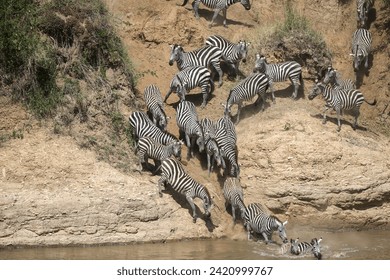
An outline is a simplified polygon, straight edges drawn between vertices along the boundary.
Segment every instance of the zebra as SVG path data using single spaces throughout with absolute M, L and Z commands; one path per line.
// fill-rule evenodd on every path
M 269 80 L 265 74 L 261 73 L 254 73 L 247 77 L 234 87 L 230 91 L 226 104 L 222 104 L 224 107 L 224 114 L 227 116 L 231 116 L 231 108 L 233 104 L 237 104 L 238 107 L 235 124 L 237 125 L 239 121 L 240 117 L 240 113 L 243 101 L 248 101 L 252 99 L 255 95 L 259 95 L 255 102 L 256 106 L 262 98 L 262 105 L 261 109 L 264 110 L 266 99 L 266 92 L 269 85 Z
M 210 212 L 212 208 L 212 201 L 208 191 L 205 187 L 197 182 L 191 177 L 186 173 L 181 163 L 177 160 L 173 158 L 168 158 L 163 161 L 161 167 L 161 176 L 158 182 L 158 192 L 161 198 L 162 196 L 162 188 L 165 183 L 170 184 L 173 190 L 186 196 L 186 198 L 192 209 L 193 215 L 193 222 L 196 223 L 197 217 L 195 206 L 193 199 L 197 197 L 203 199 L 203 204 L 204 210 L 206 217 L 210 218 L 211 214 Z
M 251 9 L 251 5 L 249 0 L 195 0 L 192 2 L 192 6 L 194 10 L 195 16 L 198 20 L 199 18 L 199 11 L 198 13 L 200 2 L 201 2 L 207 7 L 213 9 L 214 9 L 214 14 L 211 21 L 209 25 L 209 28 L 211 28 L 216 18 L 221 11 L 223 12 L 224 19 L 223 24 L 224 27 L 227 27 L 227 19 L 226 17 L 227 13 L 227 9 L 232 5 L 239 2 L 243 5 L 246 10 L 250 10 Z M 188 2 L 188 0 L 184 0 L 183 4 L 180 6 L 185 6 Z
M 190 66 L 203 66 L 209 68 L 211 64 L 219 76 L 219 88 L 223 83 L 223 73 L 220 66 L 220 61 L 222 58 L 222 51 L 218 47 L 212 46 L 204 46 L 198 49 L 189 52 L 185 52 L 182 46 L 175 44 L 171 45 L 171 49 L 169 61 L 169 65 L 172 66 L 175 60 L 179 71 L 180 71 Z
M 248 235 L 248 240 L 252 239 L 251 238 L 251 231 L 262 234 L 262 235 L 265 240 L 266 244 L 272 242 L 272 234 L 274 231 L 278 231 L 278 235 L 282 240 L 284 244 L 288 242 L 285 226 L 288 221 L 282 222 L 275 216 L 268 214 L 266 209 L 262 205 L 258 203 L 252 203 L 247 206 L 244 214 L 244 218 Z
M 187 156 L 188 160 L 193 154 L 193 149 L 195 140 L 199 148 L 199 152 L 202 152 L 204 149 L 204 136 L 202 128 L 198 121 L 198 117 L 195 106 L 192 102 L 188 101 L 181 101 L 176 109 L 176 119 L 179 130 L 183 132 L 185 135 L 186 144 L 188 149 Z
M 298 90 L 300 85 L 303 86 L 302 72 L 302 68 L 300 64 L 294 61 L 289 61 L 281 63 L 273 64 L 268 64 L 265 57 L 259 54 L 256 54 L 256 58 L 254 72 L 258 72 L 266 74 L 269 80 L 269 86 L 271 90 L 273 103 L 275 103 L 275 98 L 273 84 L 275 82 L 282 82 L 287 80 L 287 77 L 295 88 L 291 97 L 294 99 L 296 99 L 298 95 Z
M 163 145 L 159 143 L 152 138 L 148 137 L 143 137 L 139 139 L 137 149 L 137 154 L 139 158 L 140 166 L 140 171 L 142 171 L 144 164 L 148 162 L 148 158 L 153 158 L 156 168 L 160 165 L 161 161 L 172 156 L 173 156 L 181 161 L 181 149 L 182 141 L 176 141 L 172 142 L 167 145 Z
M 374 3 L 374 0 L 358 0 L 356 1 L 357 5 L 357 26 L 360 27 L 366 27 L 366 26 L 368 19 L 368 14 L 369 10 L 373 7 Z
M 325 85 L 329 84 L 334 88 L 336 87 L 340 89 L 356 89 L 356 82 L 350 79 L 344 79 L 346 80 L 341 79 L 341 74 L 335 69 L 331 67 L 328 67 L 323 82 Z
M 241 217 L 242 220 L 244 217 L 245 209 L 246 209 L 243 198 L 243 191 L 240 182 L 239 178 L 229 177 L 225 180 L 223 188 L 223 192 L 225 200 L 225 206 L 231 205 L 231 209 L 233 218 L 233 223 L 235 223 L 236 217 L 236 212 L 235 214 L 237 207 L 240 211 Z
M 134 111 L 129 118 L 130 126 L 132 127 L 133 139 L 135 140 L 135 144 L 137 147 L 138 139 L 142 137 L 151 137 L 157 142 L 161 144 L 165 145 L 172 142 L 178 141 L 178 139 L 167 131 L 163 131 L 156 126 L 149 118 L 146 113 L 138 111 Z
M 152 115 L 153 123 L 161 129 L 165 131 L 167 126 L 167 121 L 168 119 L 164 111 L 164 108 L 160 90 L 159 89 L 156 85 L 150 85 L 145 88 L 144 93 L 144 97 L 148 112 Z
M 210 176 L 211 170 L 213 170 L 214 166 L 214 162 L 216 162 L 217 166 L 221 166 L 224 170 L 226 167 L 225 162 L 223 158 L 224 155 L 222 151 L 218 145 L 215 138 L 216 136 L 215 131 L 214 122 L 208 118 L 205 118 L 200 120 L 200 124 L 202 128 L 205 139 L 205 147 L 207 158 L 207 162 L 208 176 Z
M 315 257 L 319 260 L 321 260 L 322 256 L 320 247 L 320 243 L 322 240 L 322 236 L 320 239 L 314 238 L 312 239 L 310 243 L 308 242 L 301 242 L 300 243 L 299 238 L 295 239 L 290 239 L 291 246 L 290 253 L 294 255 L 303 255 L 309 252 L 312 252 Z
M 202 66 L 192 66 L 184 69 L 178 72 L 173 78 L 170 85 L 168 92 L 164 99 L 165 103 L 172 92 L 178 93 L 180 100 L 185 100 L 185 94 L 191 90 L 197 87 L 201 87 L 202 89 L 203 101 L 201 105 L 203 109 L 205 107 L 210 96 L 214 90 L 214 83 L 211 77 L 211 73 L 206 67 Z
M 352 110 L 355 118 L 354 124 L 352 126 L 355 131 L 357 124 L 357 119 L 360 114 L 359 110 L 362 103 L 365 102 L 373 107 L 376 103 L 376 98 L 372 103 L 365 100 L 363 95 L 360 90 L 352 89 L 346 90 L 342 90 L 338 88 L 333 88 L 329 85 L 327 86 L 317 80 L 316 79 L 316 83 L 309 96 L 308 95 L 309 100 L 314 99 L 317 95 L 322 94 L 326 102 L 327 102 L 323 114 L 323 123 L 326 124 L 326 112 L 329 108 L 333 108 L 337 114 L 338 126 L 337 131 L 341 131 L 340 115 L 343 110 Z
M 238 151 L 236 143 L 237 141 L 237 136 L 234 125 L 230 118 L 228 116 L 224 116 L 216 121 L 215 126 L 215 139 L 219 148 L 220 148 L 225 164 L 229 161 L 230 169 L 229 173 L 225 170 L 229 169 L 225 165 L 224 171 L 224 175 L 228 174 L 229 175 L 235 177 L 239 177 L 240 169 L 238 163 Z
M 217 47 L 221 49 L 223 53 L 225 62 L 230 65 L 234 70 L 237 77 L 239 73 L 239 65 L 242 59 L 245 64 L 248 52 L 248 46 L 251 44 L 241 39 L 238 43 L 233 43 L 219 35 L 211 35 L 206 41 L 206 45 L 212 45 Z
M 368 69 L 368 63 L 369 55 L 371 51 L 372 37 L 371 33 L 369 30 L 362 28 L 358 28 L 354 33 L 352 39 L 352 52 L 350 55 L 353 57 L 354 61 L 353 66 L 356 73 L 359 69 L 362 63 L 364 62 L 364 67 L 367 71 Z

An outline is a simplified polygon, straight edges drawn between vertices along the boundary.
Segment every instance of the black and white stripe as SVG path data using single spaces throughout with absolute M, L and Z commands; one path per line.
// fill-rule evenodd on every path
M 203 98 L 202 107 L 206 106 L 207 101 L 214 90 L 214 83 L 211 77 L 211 73 L 206 67 L 202 66 L 192 66 L 184 69 L 178 72 L 173 78 L 170 85 L 169 90 L 164 99 L 165 103 L 172 92 L 176 92 L 179 96 L 180 100 L 185 100 L 185 95 L 191 90 L 201 86 Z
M 167 124 L 167 117 L 164 111 L 164 107 L 162 99 L 160 90 L 159 89 L 156 85 L 150 85 L 145 88 L 144 93 L 144 97 L 148 113 L 151 115 L 153 120 L 154 124 L 163 130 L 166 130 Z
M 314 238 L 312 239 L 310 243 L 308 242 L 301 242 L 300 243 L 299 238 L 290 240 L 291 244 L 291 248 L 290 250 L 291 254 L 296 255 L 304 255 L 309 252 L 313 253 L 313 254 L 318 260 L 322 259 L 321 249 L 320 247 L 320 243 L 322 240 L 322 236 L 320 239 Z
M 356 1 L 357 5 L 357 26 L 360 27 L 366 27 L 368 20 L 368 16 L 369 10 L 373 7 L 374 1 L 375 0 L 358 0 Z
M 197 217 L 195 206 L 193 199 L 197 197 L 203 200 L 203 205 L 206 217 L 210 217 L 211 213 L 210 214 L 212 203 L 211 198 L 206 188 L 202 185 L 197 182 L 185 172 L 184 168 L 180 162 L 173 158 L 170 158 L 163 161 L 161 167 L 161 177 L 158 182 L 158 187 L 159 195 L 162 196 L 162 188 L 165 182 L 166 183 L 170 184 L 173 190 L 186 196 L 186 198 L 192 209 L 193 213 L 193 221 L 195 224 Z
M 141 169 L 142 171 L 144 163 L 148 163 L 149 158 L 153 159 L 156 167 L 158 167 L 162 161 L 173 156 L 180 160 L 181 158 L 181 147 L 182 141 L 175 141 L 170 143 L 166 145 L 162 145 L 153 139 L 149 137 L 143 137 L 139 139 L 137 149 L 137 156 L 138 154 Z
M 227 28 L 226 17 L 228 7 L 236 3 L 241 3 L 244 7 L 246 10 L 250 10 L 251 8 L 250 0 L 194 0 L 192 4 L 196 18 L 200 19 L 199 18 L 199 6 L 201 1 L 205 6 L 214 10 L 214 14 L 210 23 L 209 26 L 210 27 L 213 25 L 214 21 L 218 15 L 222 10 L 224 18 L 223 25 Z M 188 0 L 184 0 L 182 6 L 185 6 L 188 2 Z
M 248 234 L 248 240 L 251 239 L 251 231 L 262 234 L 263 238 L 264 238 L 266 243 L 272 242 L 272 235 L 274 231 L 277 231 L 280 238 L 282 239 L 283 243 L 287 243 L 288 241 L 285 228 L 287 221 L 283 222 L 283 223 L 276 217 L 266 212 L 268 212 L 261 204 L 257 203 L 250 203 L 246 208 L 244 216 L 246 227 Z
M 202 128 L 198 121 L 198 117 L 195 106 L 192 102 L 188 101 L 181 101 L 176 109 L 176 118 L 177 124 L 179 128 L 179 131 L 184 133 L 185 135 L 186 144 L 188 149 L 187 158 L 193 157 L 193 150 L 196 142 L 199 148 L 199 152 L 202 152 L 204 149 L 204 137 Z
M 273 103 L 275 100 L 273 84 L 275 82 L 283 82 L 289 79 L 291 83 L 292 83 L 294 87 L 294 91 L 292 95 L 292 99 L 296 99 L 298 95 L 298 90 L 300 85 L 302 85 L 302 68 L 300 64 L 294 61 L 289 61 L 281 63 L 273 64 L 268 64 L 265 57 L 258 54 L 256 56 L 255 68 L 254 71 L 266 74 L 269 79 L 269 85 L 271 90 Z
M 248 101 L 252 100 L 254 96 L 259 95 L 255 103 L 257 105 L 262 98 L 262 108 L 263 110 L 265 105 L 266 99 L 266 92 L 269 84 L 269 80 L 265 74 L 261 73 L 254 73 L 247 77 L 234 87 L 230 91 L 227 101 L 226 105 L 223 105 L 225 108 L 224 114 L 227 116 L 231 116 L 231 109 L 232 105 L 237 104 L 238 106 L 236 117 L 236 124 L 238 124 L 240 115 L 241 108 L 244 101 Z
M 169 133 L 158 128 L 149 118 L 145 112 L 135 111 L 130 115 L 129 119 L 130 125 L 132 128 L 133 137 L 136 145 L 137 145 L 138 139 L 142 137 L 149 137 L 153 139 L 157 142 L 164 145 L 178 140 L 176 137 Z
M 359 110 L 362 103 L 365 102 L 372 106 L 376 104 L 376 99 L 371 103 L 365 100 L 363 94 L 358 90 L 351 89 L 349 90 L 343 90 L 336 88 L 332 88 L 330 85 L 326 86 L 320 82 L 317 82 L 314 87 L 312 91 L 308 97 L 310 100 L 314 99 L 317 95 L 322 94 L 326 102 L 325 109 L 323 113 L 323 123 L 326 124 L 326 112 L 329 108 L 333 108 L 337 112 L 338 128 L 339 132 L 341 128 L 340 117 L 342 110 L 352 110 L 355 120 L 353 125 L 353 129 L 356 129 L 357 125 L 357 119 L 360 114 Z
M 217 47 L 221 49 L 223 53 L 223 60 L 233 68 L 237 77 L 239 74 L 239 65 L 241 61 L 245 63 L 248 52 L 248 46 L 251 44 L 241 39 L 238 43 L 233 43 L 219 35 L 213 35 L 208 37 L 206 41 L 206 45 L 212 45 Z
M 204 46 L 198 49 L 189 52 L 185 52 L 183 48 L 179 45 L 175 44 L 176 45 L 171 45 L 171 51 L 170 55 L 169 64 L 171 67 L 176 60 L 179 71 L 191 66 L 203 66 L 209 69 L 213 74 L 213 69 L 210 67 L 212 66 L 219 76 L 219 86 L 223 85 L 223 73 L 220 67 L 220 61 L 222 57 L 222 51 L 218 48 L 214 46 Z
M 353 80 L 349 79 L 342 79 L 341 76 L 340 72 L 335 69 L 331 67 L 328 67 L 327 71 L 323 80 L 323 82 L 325 85 L 329 84 L 334 88 L 345 89 L 343 90 L 352 89 L 356 89 L 356 84 Z
M 354 33 L 352 39 L 352 53 L 350 54 L 354 59 L 354 63 L 353 63 L 355 72 L 356 71 L 358 71 L 361 66 L 361 65 L 364 61 L 364 67 L 367 71 L 368 70 L 369 64 L 368 65 L 369 55 L 371 51 L 372 40 L 372 36 L 369 30 L 362 28 L 358 28 Z
M 243 194 L 243 190 L 241 186 L 239 178 L 229 177 L 225 180 L 223 188 L 223 192 L 225 200 L 225 206 L 231 205 L 231 209 L 233 218 L 233 222 L 235 223 L 236 217 L 236 210 L 237 208 L 240 212 L 241 217 L 242 221 L 244 218 L 245 210 L 246 208 L 244 203 Z

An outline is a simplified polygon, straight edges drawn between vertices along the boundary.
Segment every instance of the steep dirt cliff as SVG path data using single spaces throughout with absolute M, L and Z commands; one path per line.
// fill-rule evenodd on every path
M 186 200 L 178 196 L 172 197 L 168 190 L 161 199 L 157 194 L 157 177 L 149 173 L 123 172 L 98 159 L 95 153 L 79 147 L 72 137 L 54 135 L 50 126 L 36 121 L 23 108 L 0 96 L 2 106 L 0 110 L 1 130 L 11 132 L 24 128 L 23 136 L 14 132 L 12 139 L 0 145 L 0 186 L 0 246 L 38 245 L 98 244 L 128 242 L 161 241 L 181 239 L 225 237 L 243 239 L 247 237 L 240 223 L 233 227 L 230 214 L 225 210 L 222 189 L 224 178 L 215 172 L 208 178 L 203 155 L 183 162 L 188 173 L 208 188 L 215 201 L 211 221 L 200 219 L 194 225 Z M 330 114 L 326 126 L 321 123 L 321 113 L 324 103 L 321 99 L 310 101 L 304 97 L 294 101 L 286 97 L 292 89 L 287 82 L 276 85 L 276 104 L 268 103 L 264 113 L 250 102 L 242 109 L 242 118 L 237 126 L 239 158 L 245 203 L 262 202 L 282 220 L 288 219 L 290 229 L 306 226 L 334 229 L 350 229 L 389 228 L 390 179 L 389 114 L 389 34 L 384 31 L 386 11 L 382 9 L 380 0 L 375 2 L 376 20 L 370 27 L 374 37 L 373 65 L 369 77 L 363 77 L 361 89 L 368 101 L 377 98 L 378 104 L 373 108 L 366 104 L 361 107 L 360 129 L 351 130 L 352 117 L 344 114 L 341 132 L 337 132 L 335 114 Z M 283 1 L 253 1 L 251 10 L 247 11 L 238 3 L 228 10 L 228 28 L 223 28 L 220 16 L 213 28 L 206 27 L 213 13 L 201 5 L 200 20 L 195 20 L 190 4 L 183 8 L 178 0 L 164 1 L 106 0 L 107 6 L 113 16 L 113 21 L 140 75 L 138 82 L 139 107 L 143 109 L 142 90 L 151 83 L 157 84 L 164 96 L 177 67 L 168 65 L 170 44 L 179 43 L 188 51 L 200 47 L 209 35 L 219 34 L 233 41 L 256 39 L 256 35 L 283 18 Z M 354 76 L 349 54 L 351 37 L 356 25 L 354 1 L 300 1 L 294 1 L 297 10 L 308 18 L 309 22 L 324 38 L 333 55 L 332 64 L 348 79 Z M 205 109 L 198 109 L 199 116 L 217 120 L 223 113 L 220 103 L 226 100 L 229 90 L 235 83 L 225 77 L 223 86 L 217 89 Z M 166 106 L 167 114 L 172 117 L 167 130 L 177 135 L 178 131 L 175 121 L 175 108 L 178 98 L 172 95 Z M 304 91 L 306 96 L 313 86 L 312 77 L 304 68 Z M 245 74 L 251 73 L 254 54 L 263 50 L 250 49 L 252 60 L 242 67 Z M 200 105 L 200 96 L 190 94 L 189 99 Z M 130 115 L 132 108 L 121 106 L 122 113 Z M 132 157 L 129 161 L 132 169 L 137 168 Z

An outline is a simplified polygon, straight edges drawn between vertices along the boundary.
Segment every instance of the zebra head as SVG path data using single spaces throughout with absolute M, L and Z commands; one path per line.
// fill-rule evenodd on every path
M 162 113 L 159 119 L 159 123 L 158 124 L 161 129 L 161 130 L 166 131 L 168 120 L 171 118 L 167 116 L 166 115 L 163 109 L 162 108 Z
M 242 62 L 246 63 L 246 60 L 248 52 L 248 46 L 251 44 L 246 42 L 247 41 L 240 40 L 238 44 L 238 50 L 242 60 Z
M 328 83 L 334 84 L 336 81 L 336 70 L 330 66 L 329 66 L 325 75 L 323 82 L 325 84 L 330 84 Z
M 199 152 L 203 152 L 203 151 L 205 147 L 205 139 L 201 125 L 199 124 L 200 129 L 196 132 L 197 137 L 196 141 L 196 145 L 197 144 L 199 148 Z
M 240 1 L 242 5 L 243 5 L 246 10 L 250 10 L 251 8 L 250 0 L 242 0 Z
M 183 49 L 180 45 L 174 44 L 175 45 L 171 45 L 171 49 L 169 61 L 169 65 L 172 66 L 174 63 L 174 61 L 178 61 L 183 51 Z
M 212 202 L 211 197 L 207 189 L 204 186 L 204 191 L 201 198 L 203 201 L 204 213 L 205 211 L 205 216 L 209 218 L 211 215 L 211 211 L 213 207 L 213 203 Z
M 181 160 L 181 147 L 183 143 L 182 141 L 175 141 L 171 143 L 170 146 L 172 150 L 171 149 L 172 153 L 172 154 L 176 159 Z
M 322 241 L 322 237 L 319 238 L 321 239 L 313 238 L 310 243 L 312 246 L 312 251 L 314 255 L 318 260 L 322 259 L 322 256 L 320 248 L 320 242 Z
M 257 54 L 256 53 L 255 67 L 253 71 L 254 72 L 256 72 L 265 73 L 266 69 L 266 67 L 265 67 L 267 62 L 266 59 L 263 55 Z
M 221 105 L 224 109 L 224 116 L 229 117 L 231 117 L 231 108 L 233 104 L 225 103 L 227 104 L 221 103 Z
M 288 240 L 285 228 L 285 225 L 289 222 L 287 221 L 283 222 L 283 223 L 279 221 L 277 221 L 278 227 L 277 229 L 279 237 L 282 239 L 283 243 L 288 243 Z
M 295 238 L 297 239 L 290 239 L 291 246 L 290 250 L 291 254 L 298 255 L 299 255 L 300 252 L 298 244 L 299 244 L 299 238 Z
M 318 79 L 315 80 L 315 85 L 312 90 L 308 97 L 309 100 L 313 100 L 316 96 L 320 94 L 324 91 L 325 85 L 318 81 Z

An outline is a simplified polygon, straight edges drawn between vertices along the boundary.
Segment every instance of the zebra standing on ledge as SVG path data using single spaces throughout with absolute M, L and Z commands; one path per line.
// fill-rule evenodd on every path
M 204 46 L 198 49 L 189 52 L 185 52 L 183 48 L 179 45 L 175 44 L 176 45 L 171 45 L 171 49 L 169 61 L 169 65 L 172 66 L 176 60 L 179 71 L 191 66 L 203 66 L 209 68 L 211 64 L 219 76 L 219 86 L 222 86 L 223 82 L 223 73 L 220 67 L 220 61 L 222 58 L 222 51 L 218 48 L 214 46 Z M 212 71 L 212 69 L 209 70 Z
M 221 36 L 217 35 L 211 35 L 206 41 L 206 45 L 212 45 L 217 47 L 221 49 L 223 53 L 225 62 L 231 66 L 234 70 L 236 76 L 238 76 L 240 71 L 239 70 L 239 65 L 241 61 L 245 63 L 248 52 L 248 47 L 250 44 L 245 41 L 241 40 L 236 44 L 229 41 Z
M 298 95 L 298 90 L 300 85 L 303 86 L 302 73 L 302 68 L 300 64 L 294 61 L 290 61 L 276 64 L 268 64 L 265 57 L 259 54 L 256 54 L 256 58 L 254 72 L 258 72 L 263 73 L 268 77 L 269 81 L 269 86 L 271 90 L 273 103 L 275 103 L 275 98 L 273 84 L 275 82 L 281 82 L 285 81 L 289 79 L 294 87 L 294 91 L 291 97 L 294 99 L 296 99 Z
M 144 93 L 144 97 L 146 105 L 148 111 L 152 116 L 154 124 L 161 129 L 165 131 L 167 126 L 167 121 L 168 119 L 164 111 L 164 107 L 162 99 L 160 90 L 159 89 L 156 85 L 150 85 L 145 88 Z
M 369 66 L 368 62 L 370 51 L 371 53 L 372 36 L 370 31 L 361 27 L 354 32 L 352 40 L 352 53 L 350 54 L 354 59 L 354 64 L 353 62 L 355 72 L 357 72 L 359 69 L 362 63 L 364 62 L 364 67 L 367 72 Z
M 283 223 L 276 217 L 267 213 L 268 212 L 261 204 L 257 203 L 250 203 L 246 208 L 244 216 L 247 231 L 248 235 L 248 240 L 252 239 L 251 238 L 251 231 L 262 234 L 265 240 L 266 244 L 272 242 L 272 233 L 276 230 L 278 233 L 280 238 L 282 239 L 283 243 L 287 243 L 288 241 L 285 228 L 287 221 L 283 222 Z
M 313 254 L 318 260 L 322 260 L 322 256 L 320 247 L 320 243 L 322 240 L 322 236 L 320 239 L 314 238 L 312 239 L 310 243 L 306 242 L 300 242 L 298 238 L 294 240 L 292 239 L 290 240 L 291 244 L 291 248 L 290 250 L 291 254 L 298 255 L 303 255 L 309 252 L 309 251 L 313 253 Z
M 233 223 L 235 223 L 236 217 L 236 209 L 240 209 L 241 219 L 244 219 L 244 216 L 246 208 L 244 203 L 243 196 L 243 191 L 240 182 L 239 178 L 229 177 L 225 180 L 223 188 L 223 192 L 225 200 L 225 207 L 226 207 L 231 204 L 231 208 L 233 219 Z
M 344 79 L 346 80 L 341 79 L 341 74 L 333 68 L 332 67 L 328 67 L 327 71 L 323 80 L 324 85 L 330 84 L 332 88 L 336 87 L 340 89 L 346 89 L 344 90 L 351 89 L 356 89 L 356 85 L 354 81 L 350 79 Z
M 195 16 L 198 20 L 199 18 L 199 6 L 201 1 L 205 6 L 209 8 L 214 9 L 214 14 L 211 21 L 208 27 L 212 27 L 214 21 L 218 15 L 222 10 L 224 18 L 223 24 L 225 28 L 226 26 L 227 28 L 227 9 L 232 5 L 236 3 L 241 3 L 244 7 L 246 10 L 250 10 L 251 8 L 250 0 L 195 0 L 192 2 L 192 6 L 194 10 Z M 188 0 L 184 0 L 183 4 L 180 6 L 185 6 L 188 2 Z
M 322 94 L 326 102 L 325 109 L 323 113 L 323 123 L 326 124 L 326 112 L 329 108 L 333 108 L 337 114 L 338 126 L 337 131 L 341 131 L 340 113 L 341 115 L 342 110 L 352 110 L 355 118 L 354 124 L 352 126 L 355 131 L 357 124 L 357 120 L 360 114 L 359 110 L 362 103 L 365 102 L 373 107 L 376 103 L 376 99 L 371 103 L 365 100 L 363 94 L 358 90 L 351 89 L 347 90 L 342 90 L 338 88 L 332 88 L 330 85 L 326 86 L 320 82 L 316 81 L 316 83 L 312 91 L 308 97 L 310 100 L 314 99 L 317 95 Z
M 166 182 L 170 184 L 173 190 L 186 196 L 186 198 L 192 209 L 193 215 L 193 222 L 196 223 L 197 217 L 195 206 L 193 199 L 197 197 L 203 199 L 203 205 L 206 217 L 210 218 L 211 214 L 212 204 L 211 198 L 206 188 L 202 185 L 197 182 L 191 177 L 186 173 L 181 163 L 175 159 L 170 158 L 162 161 L 161 173 L 161 177 L 158 182 L 158 191 L 161 198 L 162 196 L 162 187 Z

